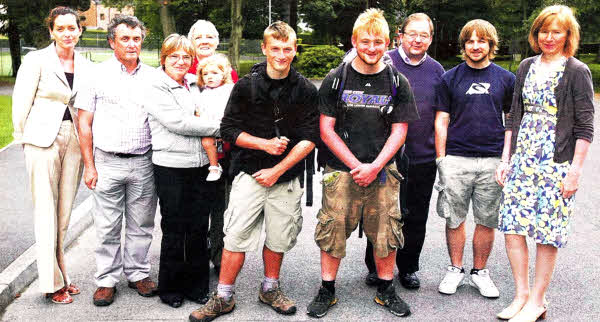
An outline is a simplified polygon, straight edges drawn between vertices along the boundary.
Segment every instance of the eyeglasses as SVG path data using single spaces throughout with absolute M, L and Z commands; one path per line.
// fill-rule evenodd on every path
M 182 56 L 174 54 L 170 54 L 172 55 L 168 55 L 167 58 L 168 59 L 173 62 L 176 62 L 180 60 L 180 59 L 184 61 L 183 62 L 187 63 L 191 63 L 192 59 L 192 57 L 188 55 L 182 55 Z
M 425 33 L 420 33 L 420 34 L 413 32 L 409 33 L 404 33 L 404 36 L 408 38 L 410 40 L 414 40 L 418 37 L 422 38 L 420 39 L 422 40 L 426 40 L 430 39 L 431 36 L 429 34 Z

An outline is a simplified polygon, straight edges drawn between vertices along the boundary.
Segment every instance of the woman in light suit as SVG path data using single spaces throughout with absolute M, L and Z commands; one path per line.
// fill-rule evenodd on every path
M 55 303 L 69 304 L 73 301 L 71 295 L 79 294 L 79 289 L 71 283 L 66 270 L 64 254 L 64 240 L 69 223 L 73 202 L 81 179 L 82 165 L 80 150 L 76 131 L 77 115 L 72 105 L 75 96 L 90 63 L 74 50 L 82 31 L 77 12 L 67 7 L 57 7 L 51 10 L 47 20 L 49 30 L 53 43 L 45 48 L 27 54 L 18 72 L 14 89 L 12 106 L 14 133 L 14 142 L 23 146 L 32 195 L 37 251 L 37 262 L 40 291 L 44 293 Z

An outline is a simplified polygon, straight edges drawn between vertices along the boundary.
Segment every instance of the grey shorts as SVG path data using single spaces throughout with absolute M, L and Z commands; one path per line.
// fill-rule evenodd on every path
M 260 238 L 264 221 L 266 235 L 265 244 L 270 250 L 281 253 L 289 251 L 297 242 L 297 237 L 301 230 L 303 220 L 301 206 L 301 199 L 303 191 L 297 178 L 287 182 L 275 184 L 271 187 L 262 187 L 251 175 L 241 172 L 233 180 L 228 207 L 224 214 L 224 248 L 233 252 L 246 252 L 260 249 Z
M 437 202 L 437 211 L 439 216 L 446 219 L 448 228 L 454 229 L 464 222 L 469 209 L 469 205 L 472 200 L 473 205 L 474 223 L 491 228 L 497 228 L 502 189 L 494 179 L 495 171 L 500 162 L 500 157 L 465 157 L 448 155 L 438 163 L 439 182 L 435 187 L 439 194 Z

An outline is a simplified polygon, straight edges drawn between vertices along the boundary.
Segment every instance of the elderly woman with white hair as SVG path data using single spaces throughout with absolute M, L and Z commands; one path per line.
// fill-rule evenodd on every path
M 227 154 L 231 147 L 228 142 L 224 142 L 219 139 L 217 142 L 222 147 L 219 150 L 219 163 L 222 168 L 222 172 L 221 179 L 215 182 L 216 197 L 210 208 L 210 226 L 208 234 L 209 238 L 210 256 L 210 260 L 213 264 L 216 273 L 219 274 L 224 235 L 223 230 L 223 214 L 227 205 L 230 186 L 230 180 L 227 176 L 229 161 Z M 196 53 L 192 64 L 187 73 L 196 74 L 200 62 L 206 58 L 215 54 L 219 41 L 219 34 L 215 26 L 211 22 L 204 20 L 198 20 L 189 30 L 188 37 L 192 42 L 195 48 Z M 235 84 L 238 79 L 238 75 L 235 70 L 231 69 L 231 78 Z
M 188 39 L 190 39 L 196 48 L 196 54 L 193 63 L 188 71 L 188 73 L 196 74 L 198 65 L 203 59 L 211 56 L 215 53 L 219 43 L 219 34 L 214 24 L 209 21 L 203 20 L 198 20 L 190 29 L 188 35 Z M 238 79 L 238 75 L 236 71 L 232 69 L 231 74 L 234 83 L 236 83 Z

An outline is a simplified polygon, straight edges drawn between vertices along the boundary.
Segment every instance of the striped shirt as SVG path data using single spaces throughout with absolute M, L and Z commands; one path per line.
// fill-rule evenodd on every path
M 124 65 L 114 55 L 106 61 L 96 65 L 94 71 L 89 76 L 87 83 L 77 95 L 74 107 L 94 113 L 92 129 L 94 146 L 106 152 L 138 154 L 143 154 L 151 148 L 151 136 L 147 112 L 143 109 L 144 91 L 148 88 L 145 82 L 153 78 L 155 70 L 151 67 L 140 62 L 132 73 L 128 73 Z

